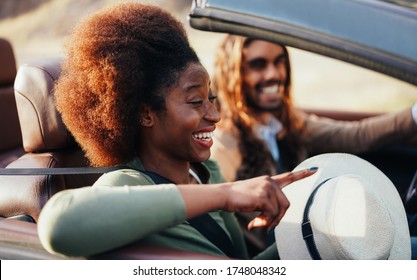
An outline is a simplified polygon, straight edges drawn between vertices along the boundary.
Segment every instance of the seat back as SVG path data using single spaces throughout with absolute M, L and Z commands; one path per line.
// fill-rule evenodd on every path
M 3 38 L 0 38 L 0 168 L 5 166 L 23 154 L 24 152 L 22 145 L 22 140 L 20 126 L 19 124 L 13 87 L 16 74 L 16 62 L 12 46 L 9 41 Z
M 45 168 L 68 167 L 81 167 L 88 166 L 88 162 L 82 151 L 76 144 L 73 138 L 64 125 L 60 116 L 55 107 L 53 91 L 54 85 L 60 73 L 60 59 L 55 58 L 43 60 L 39 63 L 21 65 L 17 73 L 14 86 L 17 109 L 22 134 L 23 147 L 26 153 L 22 156 L 8 165 L 7 168 Z M 97 180 L 100 174 L 91 174 L 85 175 L 78 174 L 74 175 L 44 175 L 0 176 L 0 216 L 10 218 L 16 217 L 37 222 L 40 211 L 51 196 L 60 191 L 65 189 L 91 185 Z

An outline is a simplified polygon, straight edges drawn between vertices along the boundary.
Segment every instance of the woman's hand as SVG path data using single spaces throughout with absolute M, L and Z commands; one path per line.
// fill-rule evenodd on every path
M 262 176 L 251 179 L 233 182 L 209 185 L 177 185 L 182 195 L 185 205 L 187 219 L 194 217 L 213 210 L 223 210 L 233 212 L 246 212 L 259 211 L 262 213 L 248 224 L 248 228 L 266 226 L 270 229 L 274 228 L 282 218 L 289 206 L 289 202 L 281 189 L 295 181 L 302 179 L 315 173 L 317 169 L 313 168 L 294 172 L 290 172 L 274 176 Z
M 262 213 L 248 224 L 248 228 L 267 226 L 269 230 L 273 229 L 280 221 L 290 205 L 288 200 L 282 190 L 286 186 L 295 181 L 302 179 L 315 173 L 317 169 L 313 168 L 294 172 L 290 172 L 274 176 L 262 176 L 251 179 L 233 182 L 227 188 L 228 195 L 225 203 L 224 210 L 232 212 L 248 212 L 259 211 Z

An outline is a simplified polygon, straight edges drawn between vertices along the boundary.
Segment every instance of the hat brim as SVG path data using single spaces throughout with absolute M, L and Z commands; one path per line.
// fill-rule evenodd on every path
M 275 228 L 275 235 L 278 252 L 281 259 L 302 259 L 307 260 L 311 258 L 302 236 L 301 227 L 303 213 L 307 200 L 314 189 L 319 184 L 327 179 L 350 174 L 354 174 L 364 178 L 371 182 L 389 213 L 392 223 L 393 221 L 394 235 L 391 250 L 387 259 L 411 259 L 411 244 L 407 219 L 402 201 L 396 188 L 387 176 L 372 164 L 354 155 L 341 153 L 330 153 L 328 154 L 323 154 L 309 158 L 297 166 L 293 171 L 314 167 L 318 167 L 318 171 L 313 175 L 307 178 L 297 181 L 286 187 L 283 190 L 290 202 L 290 207 L 278 226 Z

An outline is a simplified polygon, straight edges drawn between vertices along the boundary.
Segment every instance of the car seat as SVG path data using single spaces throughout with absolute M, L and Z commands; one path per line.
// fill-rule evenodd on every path
M 0 168 L 4 167 L 14 160 L 15 160 L 24 153 L 20 128 L 17 112 L 13 86 L 16 74 L 16 61 L 12 46 L 8 40 L 4 38 L 0 38 L 0 132 Z
M 20 67 L 16 76 L 14 87 L 18 116 L 21 130 L 22 142 L 25 153 L 16 160 L 8 164 L 6 168 L 45 168 L 68 167 L 83 167 L 88 166 L 88 162 L 83 153 L 63 124 L 60 116 L 55 107 L 53 92 L 54 84 L 60 73 L 60 58 L 55 58 L 41 60 L 39 63 L 25 64 Z M 28 175 L 10 176 L 4 175 L 0 176 L 0 216 L 4 217 L 36 222 L 41 210 L 49 198 L 54 194 L 65 189 L 91 185 L 96 181 L 100 174 L 76 174 L 74 175 Z

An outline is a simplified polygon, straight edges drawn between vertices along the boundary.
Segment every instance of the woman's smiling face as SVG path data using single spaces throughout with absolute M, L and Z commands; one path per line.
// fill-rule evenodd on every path
M 213 145 L 212 134 L 215 128 L 215 124 L 220 120 L 220 115 L 214 104 L 216 97 L 212 93 L 210 89 L 210 78 L 205 68 L 199 63 L 189 63 L 183 72 L 180 73 L 178 81 L 165 94 L 166 111 L 156 114 L 154 125 L 155 130 L 154 137 L 154 143 L 159 146 L 162 152 L 179 160 L 183 160 L 193 162 L 201 162 L 207 160 L 210 156 L 210 147 Z

